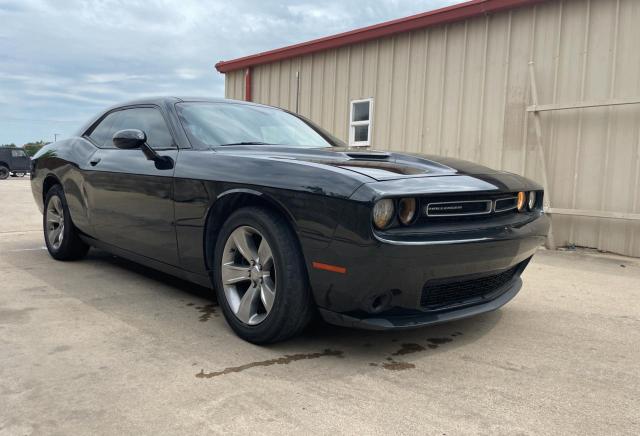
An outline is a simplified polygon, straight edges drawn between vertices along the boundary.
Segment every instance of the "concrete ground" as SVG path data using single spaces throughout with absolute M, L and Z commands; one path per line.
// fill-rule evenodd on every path
M 517 298 L 499 311 L 464 321 L 407 332 L 366 332 L 319 325 L 298 339 L 265 348 L 245 343 L 232 334 L 207 290 L 92 249 L 87 260 L 65 263 L 54 261 L 43 248 L 40 215 L 32 199 L 27 179 L 0 181 L 0 435 L 57 434 L 177 434 L 248 433 L 435 434 L 640 434 L 640 261 L 632 259 L 586 252 L 539 252 L 524 275 L 524 287 Z

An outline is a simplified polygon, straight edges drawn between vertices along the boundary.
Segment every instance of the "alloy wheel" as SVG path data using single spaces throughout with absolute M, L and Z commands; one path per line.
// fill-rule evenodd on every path
M 275 264 L 271 248 L 262 234 L 254 228 L 249 226 L 240 226 L 230 234 L 225 244 L 222 257 L 221 272 L 222 284 L 227 302 L 231 310 L 240 321 L 248 325 L 257 325 L 264 321 L 273 308 L 277 287 L 277 281 L 275 271 Z
M 64 234 L 64 214 L 61 199 L 57 195 L 51 197 L 47 207 L 46 220 L 47 228 L 47 236 L 49 243 L 54 250 L 58 250 L 63 242 Z

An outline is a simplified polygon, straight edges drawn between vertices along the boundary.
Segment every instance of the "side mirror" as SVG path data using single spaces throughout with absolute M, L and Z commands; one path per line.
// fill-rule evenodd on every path
M 124 149 L 134 149 L 143 148 L 147 141 L 147 137 L 144 131 L 136 129 L 127 129 L 118 131 L 114 134 L 112 139 L 113 143 L 117 148 Z
M 118 131 L 114 134 L 112 139 L 113 143 L 117 148 L 126 150 L 135 149 L 140 149 L 148 160 L 154 161 L 156 168 L 162 170 L 172 169 L 174 166 L 174 160 L 169 156 L 161 156 L 147 144 L 147 137 L 144 131 L 136 129 L 126 129 Z

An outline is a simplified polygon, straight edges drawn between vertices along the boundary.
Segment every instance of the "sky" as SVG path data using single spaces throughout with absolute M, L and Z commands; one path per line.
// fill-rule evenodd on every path
M 430 10 L 460 2 L 455 0 L 318 0 L 314 1 L 218 0 L 92 0 L 0 0 L 0 144 L 11 143 L 18 145 L 37 140 L 52 141 L 73 135 L 82 124 L 108 106 L 131 99 L 152 95 L 176 95 L 206 97 L 224 97 L 224 76 L 215 70 L 214 64 L 220 60 L 227 60 Z

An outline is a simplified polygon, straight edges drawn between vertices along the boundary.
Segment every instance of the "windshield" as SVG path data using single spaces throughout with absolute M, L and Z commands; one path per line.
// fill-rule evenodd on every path
M 210 103 L 194 102 L 192 103 L 178 103 L 176 107 L 182 123 L 191 142 L 201 146 L 262 145 L 282 145 L 309 148 L 329 147 L 339 144 L 339 141 L 310 122 L 280 109 L 242 104 L 230 103 Z

